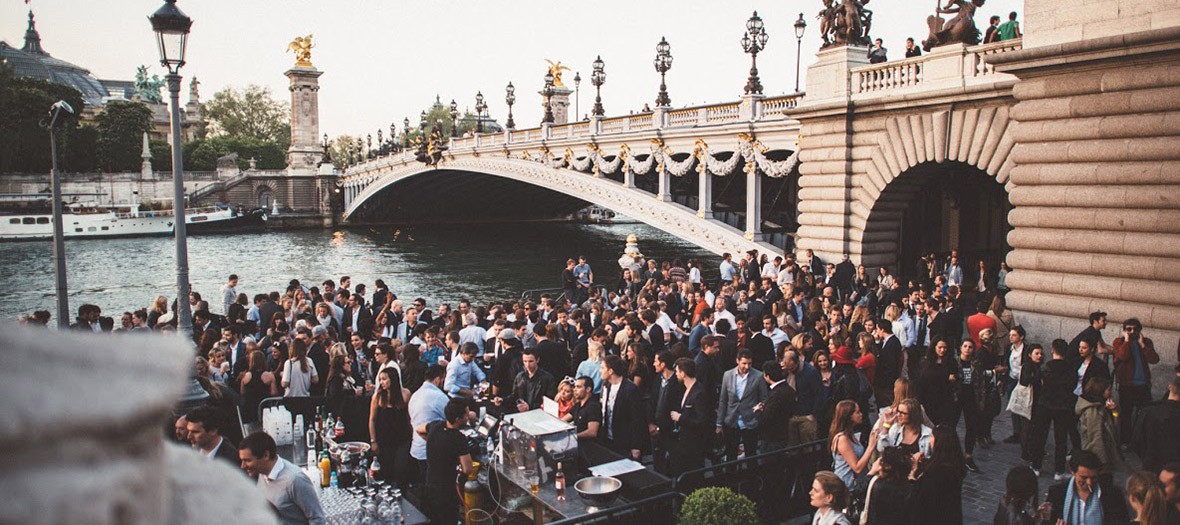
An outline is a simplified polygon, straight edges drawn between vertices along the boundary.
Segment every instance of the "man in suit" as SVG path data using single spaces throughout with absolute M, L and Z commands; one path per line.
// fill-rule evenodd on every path
M 350 334 L 357 334 L 366 335 L 371 331 L 372 321 L 372 313 L 361 303 L 362 299 L 358 294 L 351 294 L 348 300 L 348 308 L 345 309 L 344 316 L 344 331 Z
M 685 393 L 678 403 L 674 402 L 675 408 L 670 412 L 669 416 L 675 426 L 674 431 L 676 441 L 670 453 L 669 464 L 670 475 L 674 477 L 691 470 L 703 467 L 709 441 L 710 428 L 715 416 L 711 393 L 707 392 L 696 379 L 696 362 L 687 358 L 681 358 L 676 361 L 676 376 L 684 386 Z
M 726 462 L 737 459 L 739 444 L 744 445 L 746 457 L 758 454 L 758 429 L 760 418 L 755 408 L 766 401 L 768 394 L 767 385 L 763 378 L 763 373 L 751 367 L 753 360 L 752 354 L 747 348 L 739 351 L 736 360 L 736 367 L 730 369 L 723 374 L 716 420 L 716 434 L 724 440 Z
M 210 406 L 202 406 L 186 414 L 188 437 L 190 444 L 211 459 L 220 459 L 226 461 L 235 466 L 239 464 L 239 456 L 237 448 L 222 436 L 223 422 L 223 417 L 217 410 Z
M 719 389 L 722 369 L 718 360 L 721 346 L 720 337 L 713 335 L 708 335 L 703 338 L 701 351 L 695 356 L 694 360 L 696 364 L 694 371 L 694 377 L 706 391 L 716 398 Z
M 663 329 L 658 323 L 659 315 L 657 311 L 650 309 L 646 309 L 640 314 L 640 318 L 645 327 L 645 331 L 648 337 L 653 354 L 666 349 L 666 335 Z
M 669 452 L 673 443 L 674 424 L 670 418 L 670 412 L 674 403 L 683 397 L 683 387 L 676 378 L 673 354 L 667 350 L 657 354 L 653 362 L 656 376 L 651 385 L 648 419 L 648 432 L 653 441 L 653 461 L 656 471 L 666 475 L 669 471 Z
M 637 386 L 625 377 L 627 364 L 617 355 L 608 355 L 602 360 L 600 373 L 602 378 L 602 393 L 601 402 L 603 413 L 603 429 L 599 436 L 604 446 L 620 454 L 637 461 L 641 458 L 644 441 L 647 437 L 646 411 Z
M 245 344 L 240 340 L 237 327 L 233 326 L 228 326 L 221 329 L 221 341 L 226 344 L 226 358 L 230 365 L 230 379 L 236 378 L 238 374 L 248 368 L 248 356 L 245 351 Z
M 540 358 L 542 368 L 555 378 L 561 378 L 571 374 L 570 355 L 568 347 L 559 340 L 560 332 L 557 324 L 544 325 L 539 323 L 534 330 L 538 342 L 533 349 Z
M 193 331 L 192 338 L 202 355 L 207 355 L 209 351 L 220 338 L 220 333 L 215 326 L 211 318 L 210 313 L 206 310 L 196 310 L 193 314 Z
M 794 412 L 797 399 L 796 392 L 786 381 L 786 375 L 778 362 L 771 360 L 763 364 L 763 378 L 769 387 L 765 402 L 759 406 L 754 406 L 758 411 L 760 423 L 759 427 L 762 441 L 761 450 L 765 452 L 787 447 L 789 421 Z
M 873 387 L 877 402 L 877 406 L 882 407 L 891 405 L 893 401 L 893 391 L 894 383 L 900 376 L 901 372 L 902 346 L 900 341 L 892 332 L 892 325 L 888 321 L 877 323 L 874 336 L 883 342 L 877 358 L 877 369 L 875 374 Z
M 712 326 L 714 313 L 709 307 L 702 310 L 698 323 L 694 326 L 690 332 L 688 340 L 688 349 L 694 355 L 700 351 L 701 341 L 703 337 L 711 333 L 710 327 Z

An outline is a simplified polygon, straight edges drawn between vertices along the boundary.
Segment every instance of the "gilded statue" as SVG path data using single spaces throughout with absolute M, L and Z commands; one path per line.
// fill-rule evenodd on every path
M 310 34 L 304 37 L 295 37 L 288 45 L 287 51 L 294 52 L 296 60 L 295 67 L 305 67 L 310 68 L 314 67 L 311 61 L 311 50 L 314 46 L 312 42 L 313 35 Z
M 567 71 L 571 69 L 563 65 L 560 60 L 555 62 L 547 59 L 546 60 L 549 64 L 548 71 L 553 77 L 553 83 L 555 88 L 566 88 L 562 81 L 562 75 L 563 71 Z
M 977 45 L 980 41 L 980 33 L 974 22 L 973 17 L 977 8 L 982 7 L 986 0 L 948 0 L 947 5 L 937 10 L 937 14 L 951 14 L 956 15 L 948 21 L 936 15 L 929 16 L 927 20 L 930 30 L 929 38 L 922 42 L 923 50 L 928 51 L 935 47 L 959 42 L 969 45 Z
M 872 20 L 872 11 L 865 8 L 870 0 L 823 0 L 824 7 L 819 13 L 817 17 L 820 21 L 820 32 L 823 43 L 822 48 L 841 45 L 864 46 L 869 45 Z

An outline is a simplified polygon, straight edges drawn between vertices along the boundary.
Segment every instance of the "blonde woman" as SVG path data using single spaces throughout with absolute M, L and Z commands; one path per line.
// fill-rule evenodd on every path
M 914 329 L 913 325 L 904 319 L 901 314 L 901 308 L 896 304 L 891 304 L 885 309 L 884 318 L 892 323 L 893 333 L 904 346 L 906 341 L 909 341 L 911 337 L 910 331 Z
M 161 295 L 156 297 L 148 313 L 147 326 L 154 329 L 160 317 L 168 312 L 168 297 Z
M 590 340 L 587 346 L 588 358 L 579 364 L 574 375 L 576 377 L 590 377 L 593 381 L 593 391 L 595 395 L 600 394 L 601 388 L 601 376 L 600 365 L 604 352 L 604 345 L 598 341 Z

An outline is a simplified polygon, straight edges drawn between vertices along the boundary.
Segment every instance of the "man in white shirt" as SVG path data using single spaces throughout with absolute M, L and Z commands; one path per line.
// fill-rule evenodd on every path
M 762 323 L 763 329 L 761 333 L 772 340 L 776 349 L 781 344 L 789 340 L 789 335 L 776 325 L 774 317 L 768 315 L 763 318 Z
M 723 253 L 723 260 L 720 264 L 719 271 L 720 269 L 720 285 L 732 284 L 737 275 L 737 269 L 732 260 L 732 255 L 729 253 Z

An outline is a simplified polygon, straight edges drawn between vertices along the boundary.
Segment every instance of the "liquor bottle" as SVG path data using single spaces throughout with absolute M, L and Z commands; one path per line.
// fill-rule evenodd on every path
M 309 427 L 306 432 L 305 440 L 307 448 L 307 468 L 315 467 L 317 455 L 322 447 L 322 442 L 318 439 L 319 437 L 314 428 Z
M 338 417 L 335 422 L 333 435 L 336 440 L 339 440 L 343 438 L 345 433 L 345 426 L 343 422 L 342 418 Z
M 558 462 L 556 471 L 554 477 L 557 500 L 562 501 L 566 500 L 566 484 L 565 475 L 563 471 L 561 462 Z

